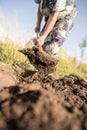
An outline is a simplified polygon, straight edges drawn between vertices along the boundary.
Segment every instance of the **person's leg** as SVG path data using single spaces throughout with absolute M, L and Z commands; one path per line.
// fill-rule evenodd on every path
M 63 35 L 62 36 L 62 31 L 58 28 L 60 27 L 57 27 L 53 28 L 53 29 L 45 41 L 44 45 L 43 46 L 43 50 L 49 54 L 52 55 L 56 55 L 58 53 L 59 49 L 62 45 L 65 39 Z M 63 23 L 62 22 L 62 24 L 63 24 Z

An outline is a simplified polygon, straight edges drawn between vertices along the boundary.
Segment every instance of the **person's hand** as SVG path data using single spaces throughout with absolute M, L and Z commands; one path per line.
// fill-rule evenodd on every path
M 36 41 L 38 44 L 38 46 L 42 46 L 44 44 L 45 38 L 43 35 L 41 36 L 39 36 L 36 40 Z
M 40 26 L 36 26 L 35 28 L 35 32 L 38 33 L 40 32 Z

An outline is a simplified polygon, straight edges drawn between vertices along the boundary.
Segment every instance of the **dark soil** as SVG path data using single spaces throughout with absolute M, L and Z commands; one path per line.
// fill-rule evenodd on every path
M 38 70 L 38 75 L 40 78 L 41 79 L 48 75 L 49 74 L 54 72 L 56 68 L 57 63 L 58 61 L 54 58 L 50 57 L 47 53 L 39 51 L 37 47 L 36 49 L 35 47 L 31 49 L 27 48 L 29 49 L 25 49 L 21 50 L 22 53 L 26 55 L 29 59 L 29 60 L 34 67 Z
M 0 130 L 87 130 L 87 82 L 83 79 L 79 77 L 72 75 L 66 76 L 58 79 L 52 78 L 54 77 L 49 76 L 49 73 L 53 72 L 53 66 L 55 69 L 57 61 L 53 59 L 48 58 L 48 56 L 45 58 L 41 51 L 40 53 L 37 48 L 36 50 L 24 50 L 21 52 L 26 53 L 31 63 L 35 66 L 38 71 L 29 71 L 21 70 L 20 77 L 20 79 L 18 74 L 16 76 L 19 81 L 20 82 L 13 86 L 5 86 L 0 89 Z M 14 74 L 15 76 L 15 72 L 19 72 L 20 69 L 16 66 L 13 66 Z

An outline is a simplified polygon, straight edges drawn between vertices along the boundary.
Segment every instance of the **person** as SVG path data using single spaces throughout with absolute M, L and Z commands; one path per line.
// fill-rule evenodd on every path
M 56 55 L 58 53 L 59 49 L 63 44 L 63 43 L 68 36 L 68 35 L 70 32 L 73 26 L 74 21 L 76 17 L 77 11 L 76 4 L 75 6 L 75 1 L 73 0 L 34 0 L 38 5 L 37 20 L 35 30 L 36 33 L 39 33 L 39 35 L 36 40 L 37 45 L 42 48 L 45 52 L 51 55 Z M 45 20 L 45 24 L 42 30 L 41 29 L 41 23 L 44 16 Z

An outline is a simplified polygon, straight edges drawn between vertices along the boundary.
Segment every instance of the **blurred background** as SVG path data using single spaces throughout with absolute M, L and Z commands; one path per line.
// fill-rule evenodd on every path
M 34 31 L 34 29 L 36 24 L 37 14 L 37 9 L 38 5 L 34 3 L 34 0 L 0 0 L 0 41 L 1 41 L 5 42 L 7 38 L 22 46 L 26 46 L 24 45 L 31 39 L 37 36 L 36 35 Z M 76 0 L 76 3 L 78 12 L 77 17 L 75 21 L 74 26 L 69 36 L 65 42 L 64 41 L 63 48 L 67 54 L 71 57 L 75 57 L 78 61 L 79 62 L 81 62 L 81 60 L 85 63 L 87 63 L 87 26 L 87 0 Z M 42 22 L 42 26 L 43 28 L 44 21 Z

